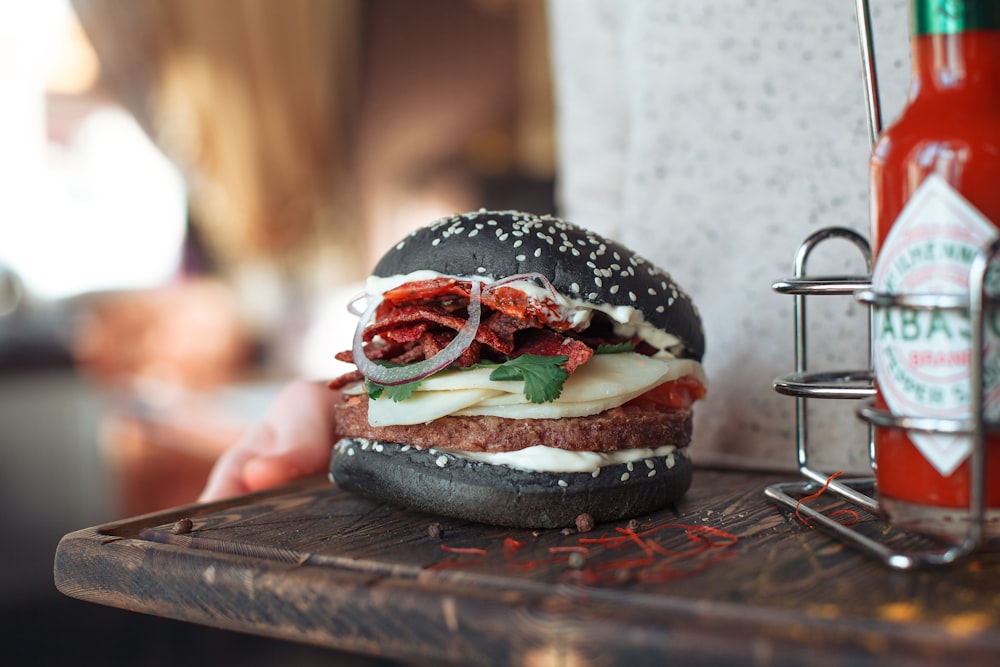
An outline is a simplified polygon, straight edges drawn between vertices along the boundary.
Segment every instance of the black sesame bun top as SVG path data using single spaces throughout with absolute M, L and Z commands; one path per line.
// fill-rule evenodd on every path
M 599 307 L 632 307 L 642 314 L 645 323 L 678 339 L 684 349 L 674 351 L 677 355 L 700 360 L 704 352 L 703 328 L 697 308 L 667 273 L 620 244 L 558 218 L 513 211 L 480 211 L 444 218 L 413 232 L 382 257 L 372 272 L 375 277 L 386 278 L 427 270 L 450 276 L 476 276 L 495 280 L 524 273 L 539 273 L 546 276 L 556 290 L 568 300 Z

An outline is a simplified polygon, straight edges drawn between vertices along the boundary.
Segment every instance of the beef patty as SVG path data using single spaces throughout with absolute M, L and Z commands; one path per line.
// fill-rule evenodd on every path
M 516 451 L 534 445 L 543 445 L 571 451 L 608 451 L 669 445 L 684 447 L 689 444 L 692 433 L 692 414 L 690 410 L 634 405 L 619 406 L 591 416 L 550 419 L 514 419 L 491 416 L 447 416 L 422 424 L 372 427 L 367 420 L 367 395 L 347 397 L 334 408 L 334 432 L 340 437 L 353 437 L 407 444 L 426 449 L 433 448 L 486 452 Z

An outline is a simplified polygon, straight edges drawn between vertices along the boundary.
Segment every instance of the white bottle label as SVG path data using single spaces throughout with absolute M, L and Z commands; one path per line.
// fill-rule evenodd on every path
M 970 357 L 971 329 L 968 314 L 956 311 L 923 311 L 895 308 L 875 308 L 873 358 L 877 385 L 890 411 L 896 415 L 961 419 L 969 417 L 970 397 Z M 938 175 L 929 175 L 901 212 L 881 248 L 871 280 L 874 291 L 893 294 L 969 294 L 969 268 L 975 255 L 998 235 L 996 227 Z M 926 458 L 944 476 L 950 475 L 972 450 L 969 436 L 911 432 L 908 436 Z M 987 373 L 986 400 L 988 418 L 995 419 L 1000 410 L 997 381 L 990 383 L 991 373 Z M 986 350 L 996 350 L 1000 337 L 987 325 Z M 1000 355 L 987 353 L 987 368 L 998 362 Z

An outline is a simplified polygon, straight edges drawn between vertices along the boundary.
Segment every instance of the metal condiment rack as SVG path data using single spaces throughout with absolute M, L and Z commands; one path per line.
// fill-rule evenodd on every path
M 878 559 L 891 569 L 906 570 L 955 563 L 982 547 L 986 541 L 985 432 L 998 427 L 985 421 L 983 362 L 985 306 L 996 303 L 986 293 L 986 271 L 1000 251 L 1000 239 L 977 254 L 970 271 L 969 295 L 888 295 L 871 291 L 872 258 L 869 241 L 851 229 L 833 226 L 811 234 L 799 248 L 794 261 L 794 276 L 773 283 L 775 292 L 794 296 L 795 372 L 773 381 L 776 392 L 795 397 L 798 471 L 806 480 L 777 484 L 765 488 L 765 496 L 789 508 L 838 539 Z M 900 308 L 969 311 L 972 325 L 971 360 L 972 365 L 970 418 L 960 420 L 891 415 L 867 400 L 856 413 L 869 424 L 869 459 L 874 472 L 875 463 L 874 426 L 907 429 L 905 430 L 970 435 L 974 445 L 970 460 L 970 498 L 968 530 L 958 543 L 938 544 L 921 540 L 919 546 L 902 549 L 845 524 L 801 501 L 821 489 L 848 503 L 878 516 L 874 476 L 842 480 L 814 468 L 810 462 L 807 400 L 812 399 L 871 399 L 875 394 L 872 366 L 872 313 L 874 308 Z M 809 372 L 807 360 L 806 296 L 851 296 L 869 307 L 868 370 Z M 868 276 L 807 277 L 807 261 L 817 246 L 833 238 L 851 242 L 863 256 Z M 870 139 L 873 146 L 881 130 L 881 116 L 868 0 L 855 0 L 863 69 Z

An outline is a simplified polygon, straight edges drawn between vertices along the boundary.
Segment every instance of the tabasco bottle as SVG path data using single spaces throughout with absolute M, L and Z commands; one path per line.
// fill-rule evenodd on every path
M 974 254 L 997 237 L 1000 220 L 1000 0 L 910 0 L 912 77 L 908 103 L 898 119 L 881 135 L 872 155 L 870 175 L 872 239 L 877 256 L 872 281 L 873 291 L 895 294 L 968 294 L 970 263 Z M 878 308 L 873 319 L 873 355 L 879 403 L 895 415 L 947 418 L 969 417 L 970 367 L 970 320 L 967 312 Z M 876 482 L 880 504 L 891 524 L 952 539 L 966 535 L 970 488 L 969 457 L 973 444 L 968 436 L 877 428 L 875 444 Z M 986 456 L 987 536 L 1000 535 L 1000 434 L 988 435 Z M 986 329 L 986 367 L 1000 367 L 1000 313 Z M 1000 418 L 1000 383 L 987 371 L 985 392 L 990 421 Z

